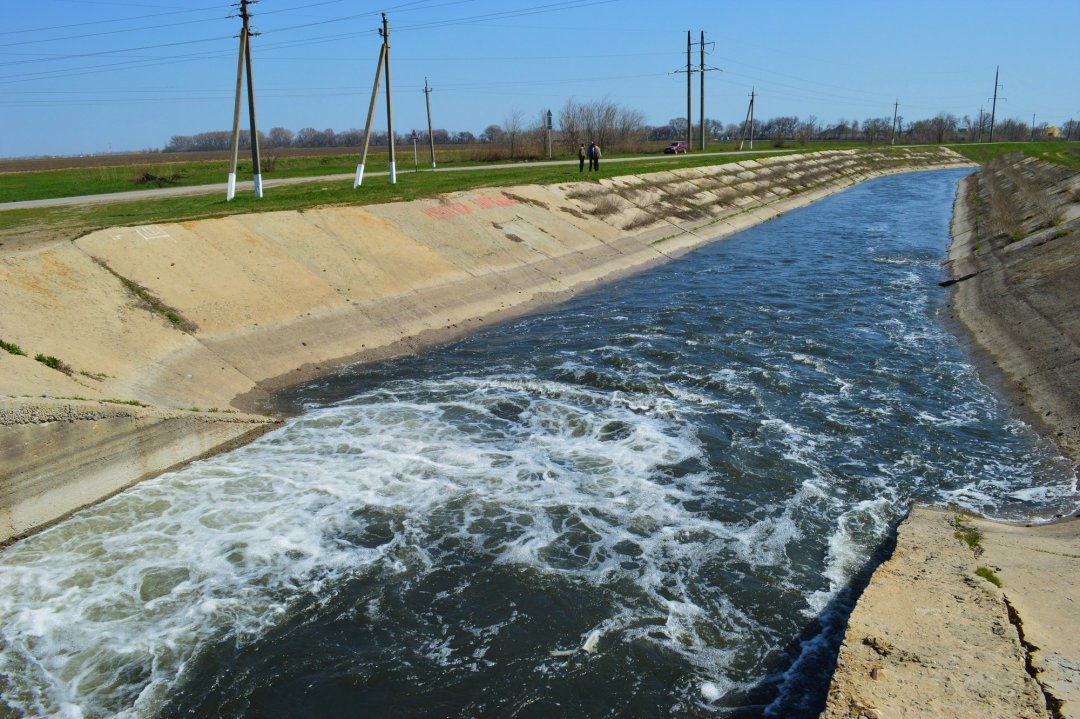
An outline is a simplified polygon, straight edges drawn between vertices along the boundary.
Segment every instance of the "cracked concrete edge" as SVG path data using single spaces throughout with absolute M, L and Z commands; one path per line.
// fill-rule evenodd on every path
M 115 404 L 91 401 L 38 398 L 0 398 L 0 546 L 54 524 L 86 505 L 97 503 L 139 482 L 246 443 L 281 424 L 273 419 L 236 413 L 217 414 Z
M 857 719 L 868 716 L 889 717 L 980 719 L 984 717 L 1023 717 L 1027 719 L 1049 719 L 1043 689 L 1026 670 L 1028 657 L 1015 625 L 1011 622 L 1002 591 L 974 573 L 983 561 L 956 533 L 956 511 L 916 506 L 898 528 L 896 549 L 890 559 L 880 565 L 850 615 L 821 719 Z

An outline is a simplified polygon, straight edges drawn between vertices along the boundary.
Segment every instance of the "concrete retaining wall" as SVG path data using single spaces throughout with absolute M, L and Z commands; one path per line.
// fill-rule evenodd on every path
M 73 401 L 133 400 L 171 410 L 261 409 L 269 391 L 333 371 L 346 363 L 399 353 L 466 334 L 478 327 L 671 258 L 869 178 L 890 173 L 968 165 L 961 156 L 941 148 L 872 151 L 834 151 L 560 185 L 472 191 L 407 203 L 257 214 L 221 219 L 101 230 L 76 240 L 0 257 L 0 339 L 21 346 L 28 356 L 0 353 L 0 398 L 48 395 Z M 12 454 L 0 476 L 0 516 L 8 517 L 0 540 L 40 524 L 222 441 L 233 441 L 246 431 L 173 419 L 75 419 L 75 427 L 0 425 L 0 448 L 39 445 L 39 458 L 30 463 Z M 30 359 L 38 352 L 58 358 L 71 368 L 67 374 Z M 86 463 L 98 466 L 105 480 L 85 480 Z M 147 446 L 137 458 L 113 449 Z M 53 468 L 36 480 L 35 461 Z M 57 486 L 80 484 L 58 500 Z M 111 464 L 94 457 L 116 456 Z

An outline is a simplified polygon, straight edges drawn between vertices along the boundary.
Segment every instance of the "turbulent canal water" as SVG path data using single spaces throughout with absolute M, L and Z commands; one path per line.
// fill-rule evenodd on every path
M 957 171 L 878 179 L 563 306 L 421 355 L 352 371 L 295 390 L 280 400 L 304 413 L 253 444 L 141 485 L 0 553 L 0 686 L 12 716 L 113 717 L 814 717 L 823 699 L 850 593 L 911 501 L 950 502 L 998 517 L 1045 516 L 1077 507 L 1073 470 L 1025 426 L 1011 419 L 976 375 L 941 319 L 947 292 L 939 287 Z

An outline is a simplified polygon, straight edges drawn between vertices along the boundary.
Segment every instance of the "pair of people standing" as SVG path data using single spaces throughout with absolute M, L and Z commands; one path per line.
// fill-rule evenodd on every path
M 591 142 L 587 150 L 583 144 L 579 145 L 579 173 L 584 170 L 585 159 L 589 159 L 589 171 L 599 170 L 599 160 L 601 156 L 601 152 L 599 147 L 595 142 Z

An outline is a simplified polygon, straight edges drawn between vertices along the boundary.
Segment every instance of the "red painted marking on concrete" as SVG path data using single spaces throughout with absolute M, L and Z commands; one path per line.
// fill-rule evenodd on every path
M 424 213 L 435 219 L 444 220 L 449 219 L 453 217 L 470 215 L 472 211 L 471 208 L 463 203 L 449 203 L 424 210 Z
M 471 215 L 473 210 L 468 204 L 458 202 L 439 205 L 423 210 L 426 214 L 434 219 L 445 220 L 457 217 Z M 478 208 L 484 210 L 500 207 L 504 207 L 519 204 L 518 201 L 501 195 L 486 197 L 474 198 L 469 201 Z
M 470 201 L 482 209 L 490 209 L 496 207 L 502 207 L 516 205 L 519 201 L 500 195 L 495 196 L 475 198 Z

